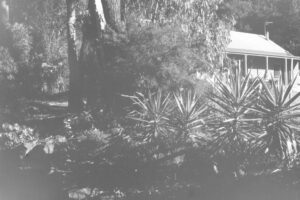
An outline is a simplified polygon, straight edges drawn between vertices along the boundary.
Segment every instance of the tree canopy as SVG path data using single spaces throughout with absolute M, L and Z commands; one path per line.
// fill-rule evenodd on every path
M 228 4 L 231 10 L 233 10 L 237 22 L 236 26 L 237 30 L 256 33 L 260 34 L 264 34 L 264 22 L 274 22 L 267 27 L 270 33 L 270 38 L 288 50 L 296 55 L 299 55 L 299 14 L 300 2 L 297 0 L 279 0 L 271 1 L 267 0 L 259 1 L 251 1 L 245 0 L 239 1 L 231 0 Z

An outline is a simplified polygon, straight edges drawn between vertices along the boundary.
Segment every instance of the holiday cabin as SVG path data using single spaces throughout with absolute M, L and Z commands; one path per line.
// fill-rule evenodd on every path
M 239 65 L 240 69 L 243 74 L 250 73 L 251 76 L 256 77 L 254 76 L 264 77 L 269 80 L 272 76 L 276 81 L 282 76 L 282 84 L 287 85 L 295 76 L 299 75 L 299 67 L 300 57 L 292 55 L 292 54 L 268 38 L 270 34 L 262 35 L 241 32 L 231 31 L 230 34 L 231 41 L 226 49 L 226 53 L 229 58 L 239 61 Z M 296 84 L 300 89 L 300 80 Z

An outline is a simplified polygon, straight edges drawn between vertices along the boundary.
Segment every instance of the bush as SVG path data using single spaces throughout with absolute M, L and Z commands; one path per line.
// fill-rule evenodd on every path
M 11 56 L 8 50 L 1 46 L 0 47 L 0 81 L 2 82 L 1 86 L 3 83 L 3 81 L 10 81 L 14 79 L 15 79 L 15 75 L 17 74 L 18 70 L 17 64 Z
M 153 95 L 150 91 L 147 95 L 139 94 L 129 97 L 135 106 L 129 116 L 137 122 L 137 129 L 141 132 L 137 135 L 146 143 L 158 144 L 165 147 L 160 149 L 167 149 L 186 148 L 191 140 L 195 146 L 203 147 L 212 157 L 212 161 L 219 163 L 219 167 L 226 167 L 218 170 L 222 170 L 240 173 L 240 170 L 245 170 L 246 168 L 251 171 L 248 167 L 255 162 L 277 162 L 272 167 L 292 166 L 298 154 L 297 149 L 298 138 L 295 133 L 298 129 L 291 119 L 300 116 L 299 111 L 299 105 L 295 104 L 295 100 L 300 96 L 300 92 L 291 97 L 291 93 L 294 82 L 291 82 L 285 90 L 282 85 L 277 86 L 274 80 L 271 80 L 272 89 L 263 80 L 257 79 L 250 79 L 250 75 L 244 77 L 236 70 L 225 80 L 217 79 L 214 90 L 208 96 L 208 100 L 206 104 L 194 93 L 190 91 L 181 92 L 170 95 L 159 91 Z M 268 157 L 265 161 L 261 160 Z
M 30 60 L 30 55 L 32 48 L 32 37 L 30 33 L 29 27 L 23 24 L 17 23 L 15 23 L 9 27 L 9 29 L 12 35 L 11 36 L 12 38 L 11 43 L 10 52 L 15 61 L 20 63 L 24 65 L 24 64 L 28 64 Z

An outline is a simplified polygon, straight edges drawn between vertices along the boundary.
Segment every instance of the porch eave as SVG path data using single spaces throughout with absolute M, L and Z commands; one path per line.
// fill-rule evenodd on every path
M 289 53 L 285 54 L 276 53 L 272 52 L 256 51 L 247 51 L 240 49 L 226 49 L 225 52 L 227 54 L 232 54 L 243 55 L 254 56 L 265 57 L 274 58 L 285 59 L 289 59 L 300 60 L 300 58 L 299 56 L 295 56 Z

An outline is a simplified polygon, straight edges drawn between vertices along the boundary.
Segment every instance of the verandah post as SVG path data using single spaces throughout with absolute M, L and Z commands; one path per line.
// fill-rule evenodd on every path
M 245 77 L 248 73 L 248 57 L 245 53 L 244 58 L 244 65 L 245 73 Z
M 295 79 L 294 78 L 294 60 L 295 59 L 291 58 L 291 80 Z
M 268 78 L 269 70 L 269 58 L 270 57 L 266 56 L 266 68 L 265 75 L 266 73 L 266 78 Z
M 287 81 L 288 77 L 287 64 L 287 58 L 285 58 L 285 62 L 284 71 L 284 84 L 287 85 L 288 83 L 288 79 Z

